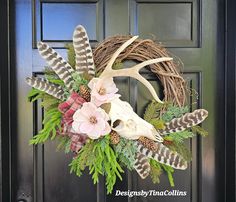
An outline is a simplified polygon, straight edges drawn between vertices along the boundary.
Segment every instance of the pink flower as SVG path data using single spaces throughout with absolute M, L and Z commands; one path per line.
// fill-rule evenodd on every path
M 91 90 L 91 102 L 92 102 L 97 106 L 99 106 L 105 103 L 107 103 L 114 99 L 115 98 L 120 97 L 120 95 L 115 93 L 119 92 L 118 91 L 118 89 L 115 84 L 113 80 L 113 78 L 101 79 L 97 78 L 93 78 L 89 83 L 88 85 Z
M 90 102 L 87 102 L 83 104 L 82 108 L 78 109 L 73 116 L 73 119 L 72 128 L 76 131 L 74 132 L 86 134 L 92 139 L 96 139 L 100 137 L 101 136 L 107 135 L 111 130 L 111 129 L 108 123 L 109 118 L 105 111 L 101 108 L 97 108 L 94 104 Z

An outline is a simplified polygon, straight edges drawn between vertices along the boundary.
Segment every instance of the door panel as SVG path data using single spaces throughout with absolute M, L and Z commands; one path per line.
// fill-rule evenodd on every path
M 16 184 L 13 190 L 13 201 L 22 197 L 29 201 L 41 202 L 108 201 L 157 201 L 210 202 L 223 201 L 224 194 L 218 191 L 225 185 L 219 173 L 224 172 L 222 154 L 218 152 L 224 149 L 224 119 L 223 106 L 223 96 L 224 86 L 219 84 L 224 82 L 223 44 L 223 25 L 222 13 L 217 12 L 224 0 L 210 0 L 206 1 L 194 0 L 118 0 L 69 0 L 58 1 L 48 0 L 40 1 L 16 0 L 15 7 L 15 26 L 16 68 L 17 72 L 16 89 L 16 113 L 15 144 L 12 151 L 17 155 L 13 158 Z M 137 34 L 144 38 L 155 38 L 177 56 L 181 58 L 185 66 L 182 71 L 190 89 L 196 89 L 197 96 L 189 96 L 188 101 L 191 105 L 192 110 L 203 107 L 209 111 L 210 116 L 203 125 L 209 132 L 210 136 L 204 139 L 198 137 L 186 143 L 193 154 L 193 160 L 186 171 L 176 171 L 174 176 L 176 185 L 174 189 L 187 192 L 187 197 L 150 197 L 146 198 L 138 197 L 131 198 L 114 196 L 115 190 L 172 190 L 165 175 L 161 176 L 161 184 L 154 185 L 150 179 L 141 180 L 135 172 L 126 171 L 123 175 L 123 181 L 116 184 L 113 195 L 106 196 L 105 191 L 104 181 L 102 177 L 98 186 L 93 185 L 90 176 L 86 173 L 78 179 L 74 174 L 70 174 L 68 165 L 74 154 L 67 155 L 62 152 L 56 152 L 56 144 L 49 142 L 43 145 L 35 146 L 28 146 L 29 139 L 41 128 L 43 113 L 39 103 L 32 104 L 27 102 L 25 97 L 30 88 L 24 83 L 24 78 L 32 74 L 41 77 L 43 68 L 46 64 L 39 55 L 36 49 L 36 43 L 40 40 L 47 42 L 50 46 L 55 47 L 62 56 L 66 57 L 65 44 L 71 42 L 74 25 L 83 24 L 87 30 L 93 47 L 105 37 L 117 34 Z M 138 114 L 142 115 L 151 97 L 142 84 L 132 79 L 122 78 L 115 80 L 122 95 L 122 99 L 129 101 Z M 159 95 L 163 97 L 162 88 L 157 78 L 149 70 L 145 70 L 141 73 L 152 83 Z

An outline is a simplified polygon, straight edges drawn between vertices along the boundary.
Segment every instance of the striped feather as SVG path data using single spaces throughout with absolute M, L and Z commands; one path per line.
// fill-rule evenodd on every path
M 49 65 L 55 72 L 59 77 L 65 84 L 67 88 L 71 91 L 72 91 L 72 88 L 74 81 L 72 77 L 72 74 L 74 71 L 72 67 L 54 50 L 47 45 L 47 44 L 42 42 L 38 42 L 38 49 L 41 56 L 46 60 Z
M 94 64 L 93 55 L 91 47 L 89 43 L 89 39 L 87 35 L 86 31 L 84 27 L 80 25 L 78 25 L 75 29 L 74 33 L 73 34 L 73 44 L 76 56 L 76 69 L 79 74 L 83 74 L 84 72 L 88 72 L 89 75 L 94 76 L 95 76 L 95 69 Z
M 191 113 L 187 113 L 183 115 L 183 116 L 179 118 L 175 118 L 168 123 L 165 124 L 165 129 L 159 131 L 162 135 L 166 135 L 167 134 L 176 132 L 180 132 L 199 124 L 205 120 L 208 115 L 208 112 L 204 109 L 199 109 L 194 111 Z
M 27 77 L 26 80 L 27 84 L 41 91 L 45 92 L 50 95 L 51 95 L 56 98 L 62 100 L 64 100 L 65 96 L 63 89 L 62 90 L 61 86 L 50 83 L 47 81 L 41 78 L 33 77 Z
M 136 158 L 134 166 L 135 169 L 141 178 L 144 179 L 149 175 L 150 171 L 150 165 L 147 157 L 141 153 L 139 151 L 136 155 Z
M 156 152 L 145 147 L 142 143 L 138 142 L 136 142 L 138 150 L 138 152 L 142 153 L 145 156 L 149 158 L 151 158 L 159 162 L 170 166 L 176 169 L 180 169 L 183 170 L 187 168 L 187 163 L 183 158 L 182 156 L 177 153 L 172 151 L 164 145 L 162 143 L 156 142 L 157 146 Z

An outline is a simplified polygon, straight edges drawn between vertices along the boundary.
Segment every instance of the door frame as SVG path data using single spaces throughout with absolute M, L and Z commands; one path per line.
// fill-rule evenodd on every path
M 236 137 L 235 139 L 236 131 L 236 81 L 235 83 L 236 77 L 236 50 L 235 52 L 236 44 L 236 30 L 235 23 L 236 15 L 235 11 L 236 7 L 236 3 L 235 0 L 226 0 L 225 30 L 225 107 L 226 117 L 225 121 L 226 125 L 225 130 L 225 173 L 225 201 L 229 202 L 236 200 L 236 190 L 235 185 L 236 181 L 235 177 L 236 171 L 236 150 L 235 152 L 236 146 Z
M 14 81 L 15 74 L 14 63 L 14 49 L 9 48 L 14 44 L 15 35 L 14 37 L 14 3 L 10 3 L 10 0 L 0 0 L 0 42 L 2 50 L 3 50 L 0 55 L 0 72 L 1 70 L 0 79 L 1 80 L 0 87 L 0 94 L 1 98 L 0 109 L 0 130 L 0 170 L 0 201 L 11 201 L 11 190 L 14 189 L 15 184 L 13 183 L 14 175 L 12 163 L 12 155 L 11 151 L 12 139 L 14 136 L 12 128 L 16 127 L 16 121 L 14 121 L 14 99 L 10 100 L 14 94 Z M 225 84 L 225 107 L 224 105 L 225 113 L 225 150 L 222 151 L 225 158 L 225 170 L 222 171 L 222 176 L 224 176 L 224 181 L 225 185 L 222 191 L 226 202 L 235 201 L 236 197 L 235 183 L 236 165 L 236 140 L 235 136 L 236 132 L 236 104 L 235 100 L 236 96 L 236 87 L 235 83 L 236 77 L 236 50 L 235 52 L 236 44 L 236 31 L 235 26 L 236 12 L 235 14 L 236 4 L 235 0 L 224 0 L 224 7 L 225 35 Z
M 10 56 L 10 35 L 11 37 L 10 28 L 10 0 L 2 0 L 0 3 L 0 42 L 2 50 L 3 50 L 0 55 L 0 72 L 1 70 L 0 79 L 1 83 L 0 84 L 0 95 L 1 99 L 0 110 L 1 115 L 0 118 L 1 125 L 0 126 L 1 129 L 0 134 L 0 142 L 1 146 L 0 151 L 0 170 L 1 168 L 0 175 L 0 201 L 11 201 L 11 135 L 12 137 L 11 130 L 11 97 L 11 69 L 12 71 Z

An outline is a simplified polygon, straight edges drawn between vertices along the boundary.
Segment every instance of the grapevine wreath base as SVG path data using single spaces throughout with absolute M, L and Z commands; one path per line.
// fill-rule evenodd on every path
M 184 139 L 193 138 L 197 133 L 204 136 L 208 133 L 198 125 L 208 116 L 208 112 L 202 108 L 189 113 L 189 107 L 186 103 L 186 83 L 179 72 L 180 63 L 177 59 L 173 61 L 166 49 L 151 40 L 142 40 L 135 36 L 117 36 L 109 38 L 99 44 L 92 53 L 86 30 L 80 25 L 75 28 L 73 36 L 73 44 L 68 45 L 68 61 L 64 60 L 59 54 L 45 43 L 39 41 L 38 46 L 39 53 L 49 65 L 45 69 L 45 78 L 31 77 L 26 78 L 26 82 L 33 87 L 27 98 L 32 102 L 40 99 L 45 112 L 42 130 L 30 140 L 31 144 L 43 143 L 50 139 L 59 141 L 58 149 L 63 149 L 66 153 L 71 152 L 75 154 L 70 166 L 71 172 L 75 172 L 76 175 L 81 176 L 84 170 L 88 168 L 95 184 L 101 175 L 105 176 L 106 180 L 107 193 L 111 193 L 118 177 L 121 181 L 124 169 L 135 170 L 143 180 L 149 176 L 154 183 L 160 183 L 159 178 L 162 172 L 166 172 L 171 186 L 174 186 L 174 180 L 172 176 L 174 169 L 184 170 L 191 159 L 191 154 L 184 143 Z M 129 103 L 121 100 L 113 78 L 122 76 L 132 77 L 143 83 L 148 90 L 153 99 L 147 107 L 142 119 L 135 113 Z M 164 101 L 160 100 L 151 84 L 139 74 L 140 68 L 148 66 L 161 82 L 164 90 Z M 137 64 L 128 68 L 123 68 L 125 60 L 135 60 Z

